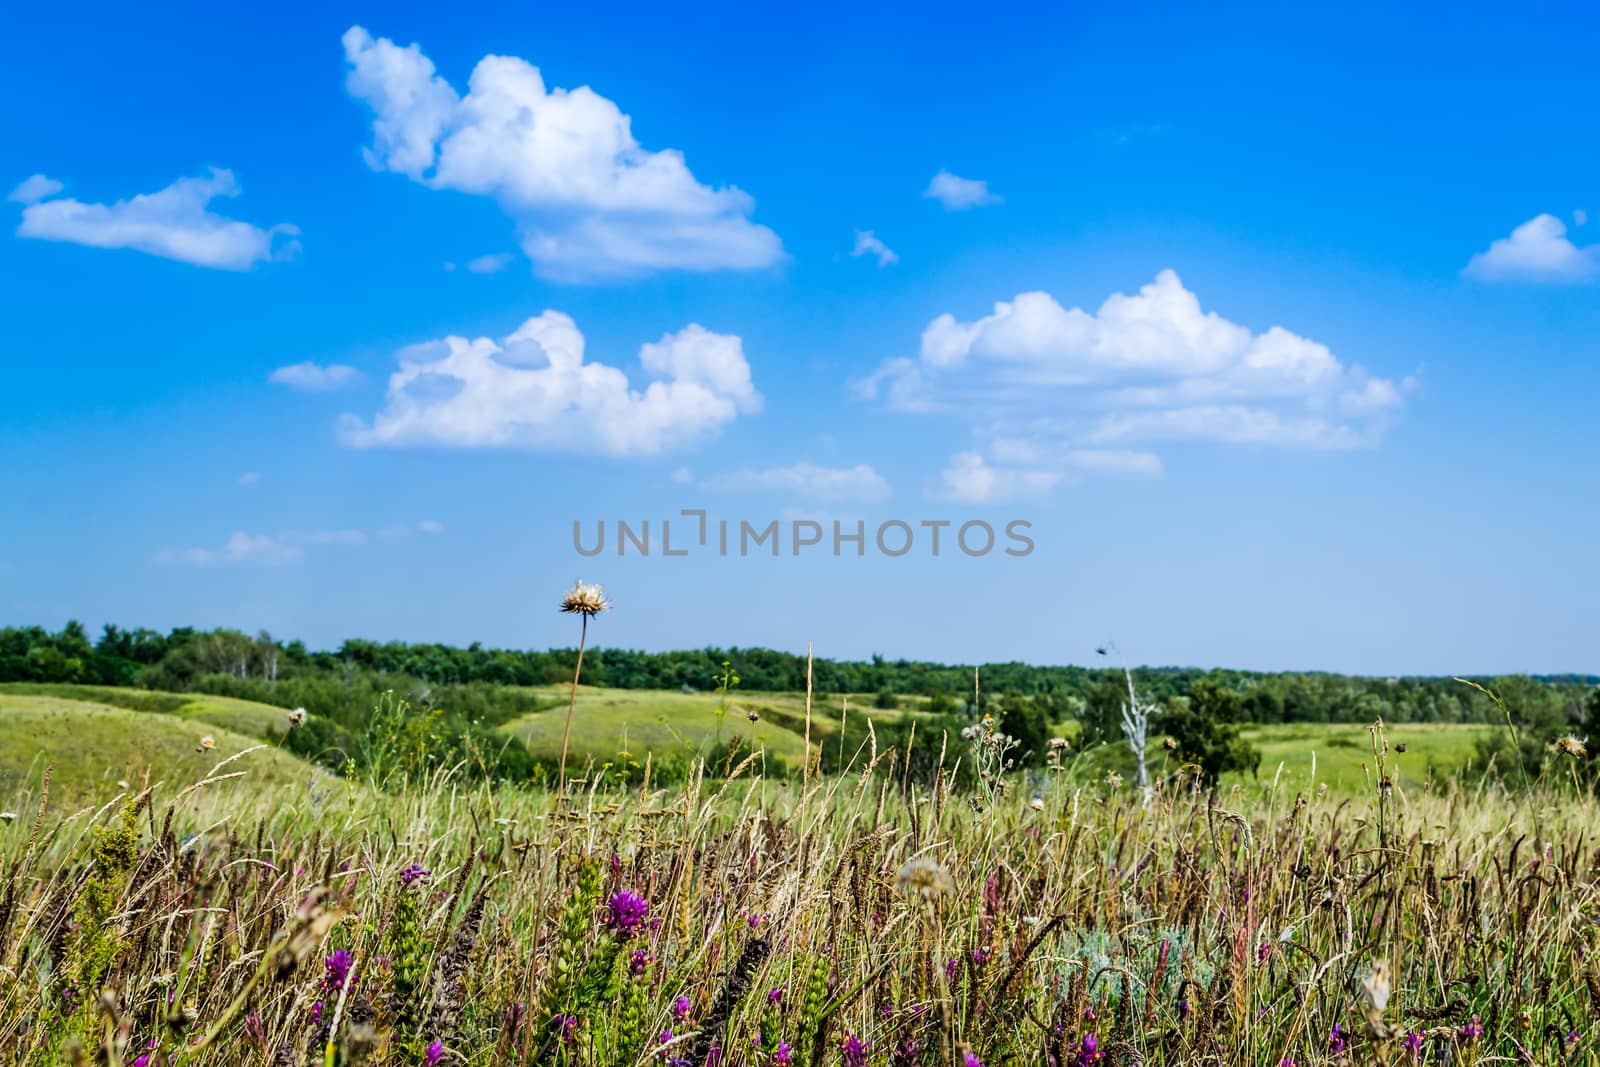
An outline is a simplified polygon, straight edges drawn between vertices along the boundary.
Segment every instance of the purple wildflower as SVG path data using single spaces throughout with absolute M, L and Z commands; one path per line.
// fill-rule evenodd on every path
M 323 980 L 324 991 L 332 992 L 343 990 L 353 963 L 353 956 L 348 949 L 339 949 L 325 958 L 325 972 Z
M 792 1060 L 792 1047 L 784 1040 L 780 1038 L 778 1045 L 772 1056 L 772 1062 L 779 1067 L 790 1067 Z
M 672 1011 L 673 1022 L 682 1022 L 688 1015 L 691 1007 L 689 998 L 685 995 L 680 994 L 674 1003 Z
M 1575 1030 L 1566 1032 L 1564 1040 L 1569 1051 L 1575 1048 L 1581 1038 L 1579 1033 Z
M 1474 1014 L 1469 1023 L 1461 1027 L 1458 1032 L 1460 1037 L 1464 1040 L 1473 1040 L 1483 1036 L 1484 1032 L 1479 1015 Z
M 151 1057 L 149 1053 L 142 1053 L 131 1062 L 131 1067 L 149 1067 Z
M 767 996 L 769 1002 L 773 1007 L 777 1007 L 781 1006 L 783 998 L 787 990 L 786 985 L 769 989 Z
M 1329 1037 L 1329 1049 L 1331 1054 L 1338 1055 L 1344 1053 L 1347 1047 L 1347 1041 L 1340 1024 L 1336 1022 L 1332 1027 Z
M 1097 1036 L 1093 1033 L 1089 1033 L 1081 1041 L 1076 1061 L 1078 1067 L 1090 1067 L 1103 1061 L 1105 1057 L 1104 1051 L 1100 1049 Z
M 853 1033 L 846 1031 L 845 1039 L 841 1043 L 841 1050 L 845 1067 L 866 1067 L 868 1053 L 870 1046 Z
M 629 954 L 628 970 L 631 976 L 638 977 L 645 973 L 651 961 L 649 954 L 643 950 L 635 950 Z
M 625 940 L 630 938 L 644 925 L 648 918 L 649 905 L 647 900 L 640 895 L 624 890 L 613 894 L 608 903 L 602 923 L 619 938 Z
M 954 981 L 959 970 L 960 964 L 959 959 L 953 958 L 948 960 L 945 966 L 945 975 L 947 981 Z
M 966 1051 L 963 1058 L 964 1067 L 984 1067 L 979 1057 L 973 1051 Z
M 1413 1031 L 1408 1031 L 1403 1043 L 1403 1047 L 1408 1055 L 1414 1060 L 1420 1060 L 1423 1043 L 1423 1034 Z
M 1298 1062 L 1291 1057 L 1285 1056 L 1280 1061 L 1279 1067 L 1298 1067 Z
M 417 863 L 412 863 L 400 871 L 399 880 L 402 886 L 410 886 L 419 881 L 426 883 L 431 879 L 432 873 L 429 869 L 423 867 Z
M 443 1054 L 443 1047 L 441 1039 L 434 1039 L 427 1047 L 424 1054 L 424 1064 L 428 1067 L 436 1067 L 442 1058 Z
M 572 1045 L 576 1043 L 576 1032 L 578 1024 L 577 1017 L 570 1015 L 562 1015 L 557 1017 L 556 1022 L 561 1041 L 565 1044 Z

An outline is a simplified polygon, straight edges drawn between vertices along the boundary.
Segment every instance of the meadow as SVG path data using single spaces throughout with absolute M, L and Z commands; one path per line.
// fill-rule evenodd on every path
M 1518 789 L 1443 774 L 1485 726 L 1253 726 L 1263 757 L 1257 776 L 1228 776 L 1214 789 L 1158 758 L 1149 794 L 1070 746 L 1034 771 L 1000 773 L 1009 753 L 991 729 L 949 739 L 937 768 L 915 772 L 870 729 L 837 774 L 817 771 L 819 748 L 858 736 L 841 727 L 858 708 L 813 706 L 807 759 L 804 695 L 740 693 L 719 726 L 714 694 L 578 692 L 571 781 L 565 790 L 465 780 L 456 766 L 397 758 L 341 780 L 290 754 L 286 710 L 191 694 L 10 686 L 1 691 L 0 1064 L 522 1064 L 823 1067 L 1173 1065 L 1594 1063 L 1600 1005 L 1594 808 L 1575 776 L 1550 775 Z M 754 744 L 667 785 L 595 760 L 626 725 L 630 744 L 697 747 L 739 724 Z M 557 745 L 566 710 L 553 690 L 529 693 L 529 712 L 501 727 L 508 739 Z M 888 722 L 909 711 L 860 708 L 862 719 Z

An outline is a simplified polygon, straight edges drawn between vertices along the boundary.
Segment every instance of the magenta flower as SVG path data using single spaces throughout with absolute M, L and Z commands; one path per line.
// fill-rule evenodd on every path
M 443 1054 L 442 1040 L 436 1039 L 427 1046 L 424 1055 L 424 1064 L 428 1067 L 436 1067 L 442 1058 Z
M 636 950 L 630 953 L 628 967 L 630 975 L 634 977 L 642 976 L 646 971 L 651 961 L 649 954 L 643 950 Z
M 1414 1060 L 1420 1061 L 1423 1044 L 1423 1034 L 1413 1031 L 1408 1031 L 1403 1043 L 1404 1048 L 1409 1056 Z
M 1344 1053 L 1347 1047 L 1347 1041 L 1342 1031 L 1341 1025 L 1336 1022 L 1332 1027 L 1329 1038 L 1329 1049 L 1331 1054 L 1338 1055 Z
M 1104 1051 L 1100 1049 L 1097 1037 L 1094 1033 L 1089 1033 L 1081 1041 L 1076 1060 L 1078 1067 L 1090 1067 L 1103 1061 L 1105 1057 Z
M 1458 1032 L 1460 1037 L 1464 1040 L 1474 1040 L 1483 1036 L 1484 1032 L 1479 1015 L 1474 1014 L 1469 1023 L 1461 1027 Z
M 327 992 L 343 990 L 353 963 L 353 956 L 348 949 L 339 949 L 325 958 L 325 972 L 322 985 Z
M 689 998 L 685 995 L 680 994 L 674 1003 L 672 1011 L 673 1022 L 682 1022 L 688 1015 L 691 1007 Z
M 772 1061 L 778 1067 L 790 1067 L 792 1060 L 792 1047 L 784 1040 L 780 1038 L 777 1048 L 773 1054 Z
M 841 1043 L 841 1050 L 845 1067 L 866 1067 L 868 1053 L 870 1046 L 853 1033 L 846 1031 L 845 1039 Z
M 979 1057 L 973 1051 L 968 1051 L 964 1053 L 963 1063 L 964 1061 L 964 1067 L 984 1067 Z
M 782 1001 L 787 989 L 786 985 L 769 989 L 767 996 L 770 1004 L 774 1007 L 781 1006 Z
M 625 890 L 612 895 L 606 907 L 606 913 L 602 920 L 603 925 L 609 929 L 620 939 L 630 939 L 648 920 L 649 902 L 639 895 Z
M 408 887 L 419 881 L 425 883 L 431 879 L 432 872 L 417 863 L 412 863 L 400 871 L 399 880 L 402 885 Z

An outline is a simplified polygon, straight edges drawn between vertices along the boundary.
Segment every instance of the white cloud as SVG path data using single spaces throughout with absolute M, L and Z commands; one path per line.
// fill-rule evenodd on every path
M 351 529 L 336 529 L 320 531 L 291 531 L 276 535 L 254 535 L 241 531 L 234 531 L 220 548 L 193 547 L 164 549 L 156 555 L 155 562 L 162 564 L 183 564 L 193 566 L 207 566 L 245 564 L 273 565 L 298 561 L 304 557 L 306 547 L 332 545 L 355 546 L 365 544 L 368 538 L 363 531 Z
M 672 471 L 669 477 L 672 482 L 676 484 L 689 484 L 692 480 L 692 474 L 688 467 L 684 466 L 679 466 Z
M 511 263 L 514 257 L 509 253 L 498 253 L 480 256 L 466 263 L 466 271 L 477 274 L 493 274 L 505 270 Z
M 64 188 L 63 183 L 49 178 L 41 173 L 32 175 L 17 185 L 8 196 L 9 201 L 25 204 L 32 204 L 56 195 Z
M 714 333 L 694 323 L 639 349 L 640 365 L 650 381 L 641 389 L 633 388 L 623 370 L 605 364 L 584 362 L 585 340 L 571 317 L 546 310 L 503 339 L 452 337 L 403 349 L 399 355 L 401 368 L 389 378 L 386 406 L 369 421 L 348 414 L 341 420 L 340 437 L 351 447 L 436 446 L 594 452 L 612 456 L 652 455 L 700 440 L 742 415 L 760 411 L 763 399 L 754 387 L 739 337 Z
M 852 258 L 868 255 L 876 257 L 879 268 L 900 262 L 898 255 L 870 230 L 855 230 L 855 246 L 851 253 Z
M 279 367 L 269 375 L 269 382 L 302 391 L 332 391 L 347 388 L 361 383 L 365 378 L 360 371 L 351 366 L 340 364 L 321 365 L 310 361 Z
M 930 495 L 936 498 L 966 504 L 992 504 L 1020 498 L 1046 495 L 1062 481 L 1062 474 L 1055 471 L 1014 467 L 992 466 L 978 451 L 962 451 L 953 456 L 940 476 L 940 484 Z
M 963 178 L 941 169 L 933 178 L 924 192 L 924 197 L 938 200 L 947 211 L 962 211 L 978 206 L 1000 203 L 1002 198 L 990 192 L 986 181 Z
M 238 486 L 250 486 L 258 483 L 261 476 L 259 472 L 251 471 L 247 471 L 240 475 L 237 481 Z
M 1583 209 L 1575 209 L 1572 214 L 1575 225 L 1579 226 L 1583 226 L 1587 224 L 1589 219 L 1588 213 Z
M 371 167 L 404 174 L 425 186 L 493 197 L 516 223 L 523 248 L 541 275 L 565 281 L 636 275 L 658 269 L 750 269 L 771 266 L 782 257 L 781 241 L 771 230 L 750 221 L 754 201 L 737 187 L 712 188 L 695 179 L 678 150 L 646 151 L 634 138 L 631 119 L 615 103 L 586 86 L 573 89 L 547 88 L 539 68 L 518 57 L 488 55 L 474 67 L 465 97 L 435 73 L 434 65 L 416 44 L 403 48 L 356 25 L 343 35 L 349 93 L 374 111 L 372 147 L 365 154 Z
M 1029 292 L 995 305 L 991 314 L 966 322 L 944 313 L 925 328 L 917 357 L 887 360 L 873 375 L 853 383 L 859 397 L 883 396 L 891 409 L 944 414 L 1013 428 L 996 436 L 995 459 L 1021 462 L 1019 447 L 1054 453 L 1081 445 L 1182 438 L 1306 448 L 1347 448 L 1375 442 L 1386 415 L 1402 405 L 1402 386 L 1340 362 L 1326 346 L 1274 325 L 1260 334 L 1205 310 L 1173 271 L 1164 271 L 1136 294 L 1112 294 L 1096 312 L 1064 307 L 1046 292 Z
M 1549 214 L 1540 214 L 1515 228 L 1509 237 L 1493 241 L 1487 250 L 1472 257 L 1462 274 L 1485 282 L 1541 282 L 1568 283 L 1589 281 L 1600 277 L 1600 245 L 1578 247 L 1566 236 L 1567 228 L 1561 220 Z
M 761 469 L 747 468 L 710 477 L 702 482 L 703 487 L 711 490 L 741 492 L 772 492 L 835 500 L 880 500 L 892 495 L 887 481 L 869 465 L 861 464 L 848 468 L 826 468 L 803 461 L 788 467 Z
M 110 204 L 84 203 L 74 199 L 37 199 L 23 208 L 19 236 L 105 248 L 128 248 L 199 266 L 229 270 L 246 270 L 259 262 L 286 259 L 298 251 L 297 228 L 285 223 L 266 229 L 218 215 L 207 208 L 213 198 L 238 196 L 240 189 L 231 171 L 213 168 L 208 177 L 181 179 L 156 193 L 144 194 Z M 48 181 L 29 190 L 30 195 L 55 184 Z
M 195 547 L 183 549 L 166 549 L 157 554 L 156 562 L 166 564 L 177 563 L 200 566 L 253 563 L 266 564 L 278 564 L 298 560 L 304 555 L 300 546 L 288 544 L 277 538 L 265 535 L 253 535 L 236 530 L 219 549 Z
M 423 520 L 417 523 L 417 528 L 419 532 L 431 535 L 443 532 L 444 528 L 444 524 L 436 520 Z

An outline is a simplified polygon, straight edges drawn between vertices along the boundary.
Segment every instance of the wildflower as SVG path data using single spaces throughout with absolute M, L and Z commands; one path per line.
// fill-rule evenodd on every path
M 964 1067 L 983 1067 L 981 1060 L 975 1053 L 969 1050 L 964 1053 L 963 1061 Z
M 196 751 L 201 752 L 209 751 L 214 749 L 216 744 L 214 737 L 211 735 L 205 735 L 200 738 Z
M 1055 751 L 1059 751 L 1069 747 L 1069 743 L 1065 738 L 1059 737 L 1051 737 L 1048 742 L 1048 749 Z
M 577 1017 L 570 1015 L 561 1015 L 556 1018 L 555 1022 L 562 1042 L 568 1045 L 576 1044 L 576 1032 L 578 1024 Z
M 918 856 L 907 861 L 899 870 L 896 880 L 897 886 L 902 893 L 909 896 L 915 894 L 928 901 L 953 891 L 954 885 L 950 875 L 938 862 L 927 856 Z
M 1408 1055 L 1415 1061 L 1420 1061 L 1423 1044 L 1423 1034 L 1413 1031 L 1408 1031 L 1403 1042 L 1403 1047 Z
M 304 724 L 307 718 L 307 712 L 305 708 L 301 707 L 297 707 L 288 713 L 288 722 L 290 729 L 295 728 Z
M 1285 1056 L 1280 1061 L 1279 1067 L 1299 1067 L 1298 1062 L 1291 1057 Z
M 1103 1061 L 1105 1057 L 1104 1051 L 1100 1049 L 1097 1035 L 1089 1032 L 1081 1041 L 1076 1061 L 1077 1067 L 1090 1067 Z
M 1557 745 L 1568 755 L 1574 758 L 1587 758 L 1588 754 L 1586 744 L 1587 738 L 1580 739 L 1568 734 L 1557 741 Z
M 629 974 L 634 977 L 642 976 L 646 971 L 651 961 L 651 956 L 643 949 L 630 952 L 628 963 Z
M 787 990 L 787 986 L 782 986 L 769 989 L 767 996 L 769 1003 L 774 1007 L 780 1007 L 784 996 Z
M 688 1015 L 691 1007 L 689 999 L 686 995 L 680 994 L 674 1003 L 672 1011 L 673 1022 L 682 1022 Z
M 0 812 L 0 822 L 8 823 L 14 821 L 17 817 L 17 813 L 9 811 Z
M 1458 1029 L 1458 1036 L 1464 1040 L 1473 1040 L 1483 1036 L 1484 1032 L 1479 1015 L 1474 1014 L 1469 1023 Z
M 1580 1034 L 1576 1031 L 1568 1031 L 1564 1037 L 1564 1041 L 1569 1052 L 1576 1047 L 1580 1040 Z
M 841 1043 L 842 1056 L 845 1067 L 866 1067 L 868 1053 L 870 1046 L 853 1033 L 846 1031 L 845 1039 Z
M 1256 951 L 1258 966 L 1265 964 L 1270 957 L 1273 947 L 1272 943 L 1263 943 L 1258 946 Z
M 1044 801 L 1041 797 L 1035 796 L 1030 803 L 1032 810 L 1039 812 L 1044 810 L 1045 805 Z
M 419 881 L 426 882 L 431 879 L 432 872 L 417 863 L 412 863 L 401 870 L 398 877 L 401 884 L 408 887 Z
M 647 921 L 649 908 L 648 901 L 640 895 L 624 890 L 613 894 L 607 905 L 606 914 L 602 921 L 603 925 L 612 931 L 619 939 L 626 940 L 632 937 Z
M 780 1067 L 791 1067 L 793 1048 L 784 1040 L 780 1038 L 778 1045 L 772 1056 L 772 1063 Z
M 342 990 L 348 978 L 353 961 L 352 955 L 348 949 L 339 949 L 325 958 L 325 972 L 323 984 L 325 990 L 331 992 Z
M 598 584 L 586 585 L 580 579 L 575 583 L 574 587 L 565 594 L 560 604 L 560 609 L 563 613 L 583 615 L 586 619 L 609 610 L 610 605 Z
M 427 1047 L 424 1054 L 424 1064 L 428 1067 L 436 1067 L 442 1058 L 443 1054 L 443 1046 L 441 1040 L 435 1038 Z
M 1105 778 L 1105 784 L 1114 789 L 1120 786 L 1123 782 L 1122 776 L 1114 771 L 1110 771 Z
M 1329 1052 L 1337 1056 L 1344 1053 L 1347 1047 L 1347 1041 L 1340 1024 L 1335 1022 L 1332 1027 L 1329 1037 Z

